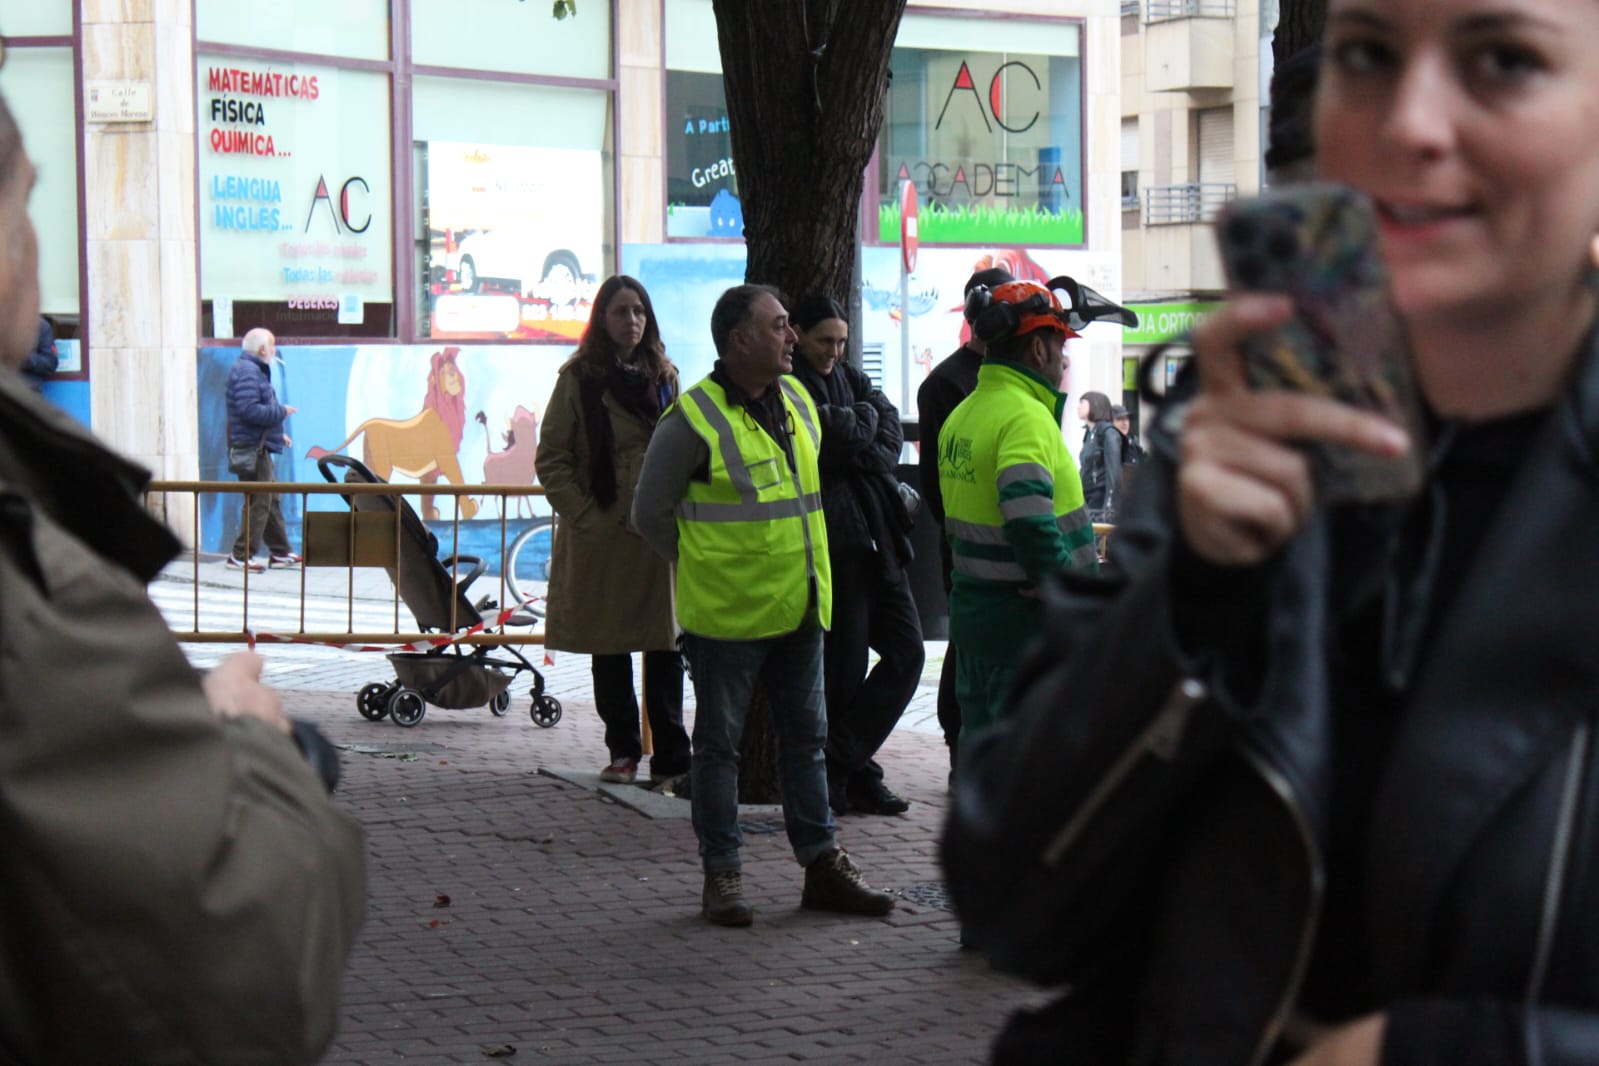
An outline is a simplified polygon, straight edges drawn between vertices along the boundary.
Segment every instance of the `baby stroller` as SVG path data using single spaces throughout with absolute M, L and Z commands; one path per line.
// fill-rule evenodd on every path
M 508 714 L 510 703 L 509 683 L 524 670 L 532 675 L 530 718 L 542 728 L 554 727 L 562 715 L 561 702 L 546 693 L 544 677 L 516 646 L 466 648 L 452 639 L 425 651 L 403 651 L 387 654 L 397 680 L 365 685 L 356 697 L 360 715 L 374 722 L 386 717 L 400 726 L 413 727 L 422 720 L 429 704 L 446 710 L 485 706 L 498 718 Z M 401 598 L 414 615 L 420 631 L 462 635 L 488 627 L 483 613 L 496 606 L 485 596 L 475 604 L 467 599 L 466 590 L 487 569 L 483 559 L 458 554 L 442 560 L 438 556 L 438 540 L 403 497 L 377 494 L 354 494 L 343 496 L 353 512 L 393 515 L 398 506 L 400 528 L 397 565 L 384 565 Z M 339 483 L 334 467 L 344 468 L 343 483 L 386 483 L 361 462 L 345 455 L 330 454 L 317 458 L 318 469 L 329 482 Z M 504 620 L 507 625 L 533 625 L 537 618 L 519 611 Z M 468 567 L 458 583 L 452 577 L 451 565 Z M 511 658 L 491 657 L 491 650 Z

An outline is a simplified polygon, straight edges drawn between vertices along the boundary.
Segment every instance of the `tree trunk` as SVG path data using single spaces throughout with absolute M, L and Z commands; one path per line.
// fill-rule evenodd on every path
M 1280 0 L 1279 20 L 1273 39 L 1273 54 L 1275 63 L 1279 65 L 1294 54 L 1322 40 L 1324 35 L 1327 10 L 1327 0 Z
M 714 0 L 733 148 L 744 215 L 748 281 L 774 285 L 795 301 L 819 293 L 847 302 L 856 242 L 863 172 L 872 155 L 883 120 L 891 50 L 906 0 Z
M 738 795 L 740 804 L 773 804 L 781 802 L 780 773 L 777 756 L 777 735 L 769 706 L 763 693 L 757 688 L 748 713 L 740 747 L 739 788 Z
M 882 124 L 892 46 L 907 0 L 714 0 L 732 145 L 743 210 L 747 251 L 746 281 L 774 285 L 794 302 L 821 293 L 858 308 L 858 294 L 852 291 L 864 170 L 873 153 Z M 764 699 L 757 697 L 749 711 L 741 746 L 740 803 L 777 803 L 780 795 L 775 731 Z

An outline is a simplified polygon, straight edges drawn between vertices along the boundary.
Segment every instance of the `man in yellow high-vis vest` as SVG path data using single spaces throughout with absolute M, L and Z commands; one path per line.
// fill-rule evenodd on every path
M 754 917 L 742 887 L 737 795 L 739 746 L 747 709 L 759 683 L 777 726 L 786 829 L 796 860 L 805 868 L 803 907 L 880 916 L 893 908 L 893 897 L 872 889 L 836 841 L 825 772 L 826 715 L 823 692 L 823 631 L 831 621 L 831 584 L 817 460 L 821 434 L 816 410 L 806 391 L 789 378 L 795 335 L 776 290 L 747 284 L 724 292 L 712 313 L 711 330 L 719 358 L 710 376 L 684 392 L 662 417 L 646 453 L 631 513 L 635 527 L 659 554 L 676 564 L 676 607 L 696 694 L 691 787 L 692 816 L 705 876 L 701 913 L 716 925 L 748 926 Z

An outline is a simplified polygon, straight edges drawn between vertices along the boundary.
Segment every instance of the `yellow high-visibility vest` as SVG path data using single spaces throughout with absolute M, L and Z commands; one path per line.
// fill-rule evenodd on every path
M 803 619 L 814 580 L 820 622 L 825 629 L 831 622 L 831 576 L 818 466 L 821 431 L 816 409 L 805 389 L 787 376 L 778 381 L 798 470 L 791 470 L 783 448 L 739 406 L 730 403 L 722 386 L 708 377 L 685 392 L 674 405 L 709 447 L 710 482 L 692 481 L 676 509 L 679 555 L 676 570 L 676 605 L 679 624 L 688 632 L 717 639 L 754 641 L 795 631 Z

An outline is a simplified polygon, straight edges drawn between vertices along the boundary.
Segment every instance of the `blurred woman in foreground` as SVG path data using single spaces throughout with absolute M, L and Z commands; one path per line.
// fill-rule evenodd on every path
M 1378 417 L 1311 396 L 1246 391 L 1238 345 L 1291 313 L 1282 300 L 1240 293 L 1197 332 L 1195 367 L 1145 438 L 1150 455 L 1122 512 L 1112 551 L 1119 583 L 1050 590 L 1051 645 L 1022 673 L 1010 724 L 967 752 L 944 849 L 965 926 L 1001 965 L 1073 984 L 1071 997 L 1013 1020 L 996 1051 L 997 1062 L 1066 1061 L 1074 1049 L 1098 1062 L 1363 1064 L 1599 1063 L 1599 750 L 1594 733 L 1599 706 L 1599 556 L 1588 548 L 1599 525 L 1599 368 L 1592 245 L 1599 230 L 1599 3 L 1594 0 L 1331 0 L 1315 125 L 1321 177 L 1357 187 L 1375 202 L 1393 298 L 1411 340 L 1430 431 L 1424 444 Z M 1421 493 L 1403 505 L 1324 506 L 1299 442 L 1339 442 L 1382 456 L 1424 448 L 1430 473 Z M 961 888 L 961 872 L 981 864 L 989 889 Z M 1038 908 L 1059 906 L 1053 937 L 1040 936 Z

